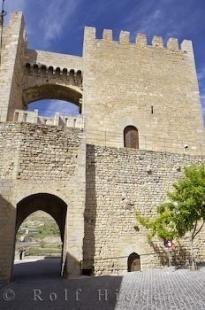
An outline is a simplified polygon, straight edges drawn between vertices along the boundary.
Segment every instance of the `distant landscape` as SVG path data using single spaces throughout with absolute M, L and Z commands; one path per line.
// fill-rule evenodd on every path
M 24 221 L 19 230 L 17 234 L 16 249 L 15 255 L 15 259 L 20 259 L 20 253 L 23 252 L 23 257 L 36 256 L 61 256 L 61 252 L 62 246 L 59 229 L 58 226 L 52 217 L 44 212 L 38 211 L 31 215 Z

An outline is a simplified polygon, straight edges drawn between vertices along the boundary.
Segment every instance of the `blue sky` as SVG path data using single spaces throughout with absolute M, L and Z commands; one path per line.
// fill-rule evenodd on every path
M 9 13 L 14 10 L 22 10 L 24 13 L 29 42 L 29 46 L 33 48 L 77 55 L 82 55 L 83 34 L 84 26 L 95 26 L 99 36 L 104 28 L 114 29 L 114 36 L 118 35 L 120 30 L 126 30 L 131 32 L 132 38 L 134 38 L 137 32 L 145 32 L 150 39 L 154 35 L 160 35 L 166 40 L 170 37 L 176 37 L 181 41 L 184 39 L 189 39 L 193 41 L 195 53 L 198 77 L 200 86 L 201 98 L 205 114 L 205 12 L 205 0 L 93 0 L 6 0 L 6 9 Z M 47 100 L 47 107 L 44 101 L 44 109 L 53 111 L 53 103 Z M 66 110 L 64 103 L 60 103 L 59 107 L 65 112 Z

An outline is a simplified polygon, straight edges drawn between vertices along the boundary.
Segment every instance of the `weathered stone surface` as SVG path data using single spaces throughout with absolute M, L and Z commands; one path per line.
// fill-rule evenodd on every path
M 0 235 L 0 279 L 9 279 L 12 268 L 17 217 L 19 225 L 24 215 L 35 209 L 38 201 L 41 209 L 44 202 L 49 211 L 49 200 L 52 205 L 50 210 L 59 220 L 61 212 L 55 212 L 55 208 L 62 204 L 67 207 L 67 213 L 61 221 L 61 229 L 64 243 L 62 260 L 64 269 L 69 273 L 79 273 L 81 269 L 92 270 L 97 274 L 113 273 L 118 274 L 127 270 L 127 261 L 130 254 L 134 252 L 140 255 L 142 269 L 166 263 L 167 256 L 160 244 L 155 241 L 151 246 L 147 241 L 145 231 L 136 224 L 135 211 L 139 210 L 145 214 L 152 216 L 160 202 L 165 199 L 167 190 L 171 188 L 172 183 L 182 175 L 184 166 L 205 161 L 204 127 L 202 119 L 192 43 L 184 40 L 180 48 L 176 39 L 170 39 L 166 45 L 160 37 L 155 37 L 149 46 L 145 35 L 139 35 L 136 44 L 129 42 L 129 33 L 122 31 L 118 42 L 112 40 L 112 31 L 108 30 L 104 31 L 102 39 L 96 39 L 96 28 L 86 28 L 85 33 L 82 57 L 31 50 L 27 48 L 22 13 L 14 13 L 10 22 L 4 32 L 2 59 L 0 70 Z M 78 118 L 68 118 L 57 115 L 52 119 L 39 117 L 37 111 L 25 112 L 26 106 L 31 101 L 47 98 L 69 100 L 80 106 L 81 114 Z M 140 150 L 124 148 L 123 133 L 126 126 L 134 126 L 138 129 Z M 188 257 L 189 242 L 187 236 L 177 248 L 175 260 L 179 263 L 185 263 Z M 198 261 L 205 260 L 204 242 L 205 234 L 203 230 L 198 236 L 195 246 Z M 28 200 L 28 212 L 20 212 L 20 206 L 25 205 Z M 46 199 L 48 193 L 50 198 Z
M 64 219 L 65 224 L 64 231 L 64 252 L 68 254 L 72 257 L 73 265 L 67 257 L 69 265 L 67 271 L 70 273 L 75 273 L 74 262 L 78 265 L 78 274 L 80 271 L 80 264 L 83 258 L 82 253 L 84 233 L 84 221 L 85 191 L 85 148 L 84 133 L 78 129 L 61 128 L 54 126 L 50 126 L 20 123 L 0 123 L 0 152 L 1 156 L 0 167 L 0 278 L 9 278 L 13 260 L 16 223 L 15 223 L 18 204 L 24 199 L 40 193 L 41 195 L 45 193 L 52 195 L 61 199 L 67 207 L 67 212 Z M 34 211 L 33 206 L 36 203 L 33 199 L 33 205 L 28 200 L 28 210 L 27 215 Z M 43 211 L 45 201 L 39 200 L 39 209 Z M 19 217 L 18 227 L 24 219 L 23 210 Z M 59 202 L 55 204 L 51 204 L 51 208 L 59 208 Z
M 141 257 L 141 262 L 142 270 L 163 263 L 167 263 L 166 254 L 163 245 L 159 243 L 154 244 L 150 246 L 147 241 L 145 228 L 140 227 L 138 232 L 135 228 L 136 224 L 135 213 L 139 211 L 147 216 L 152 216 L 155 212 L 157 207 L 166 197 L 166 192 L 171 189 L 174 182 L 183 175 L 183 167 L 195 163 L 200 163 L 204 162 L 204 156 L 193 156 L 159 152 L 139 151 L 128 149 L 106 148 L 97 146 L 87 145 L 86 189 L 85 230 L 84 253 L 84 258 L 87 268 L 93 266 L 97 274 L 112 273 L 120 273 L 127 270 L 127 258 L 133 252 L 138 253 Z M 189 247 L 188 235 L 180 244 L 183 248 L 180 253 L 179 245 L 176 245 L 176 263 L 185 263 L 188 258 L 186 251 Z M 195 246 L 198 261 L 204 260 L 204 254 L 205 230 L 203 230 L 198 237 Z M 156 255 L 158 250 L 161 255 Z M 183 261 L 182 256 L 186 256 Z

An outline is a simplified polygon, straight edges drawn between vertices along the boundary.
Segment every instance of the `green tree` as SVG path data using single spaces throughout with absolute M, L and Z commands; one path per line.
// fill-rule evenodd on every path
M 192 269 L 196 269 L 193 248 L 194 238 L 197 236 L 202 229 L 205 223 L 205 163 L 200 165 L 194 165 L 184 168 L 184 176 L 173 185 L 173 190 L 167 194 L 168 200 L 162 203 L 157 209 L 157 214 L 152 218 L 145 217 L 138 213 L 136 214 L 138 222 L 148 229 L 149 233 L 149 238 L 156 236 L 162 239 L 171 239 L 171 240 L 183 237 L 188 232 L 190 233 L 191 253 L 191 265 Z

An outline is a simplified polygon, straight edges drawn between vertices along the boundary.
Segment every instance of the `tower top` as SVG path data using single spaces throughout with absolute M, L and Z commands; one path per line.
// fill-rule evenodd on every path
M 2 5 L 0 15 L 0 28 L 1 26 L 0 33 L 0 66 L 1 64 L 1 55 L 2 51 L 3 39 L 3 32 L 4 22 L 4 18 L 6 14 L 6 11 L 4 10 L 5 0 L 2 0 Z
M 5 4 L 5 0 L 2 0 L 2 3 L 0 15 L 0 26 L 3 27 L 4 21 L 4 16 L 6 15 L 6 11 L 4 9 Z

